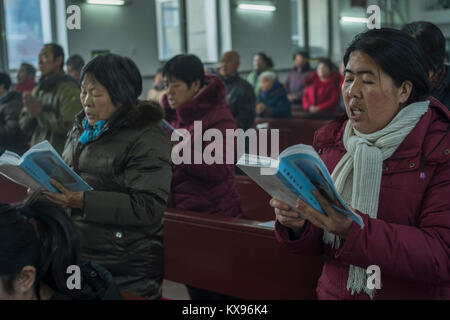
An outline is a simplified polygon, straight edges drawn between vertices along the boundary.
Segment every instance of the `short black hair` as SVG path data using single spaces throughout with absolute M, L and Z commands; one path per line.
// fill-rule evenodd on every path
M 35 75 L 36 73 L 36 68 L 32 65 L 28 63 L 25 63 L 25 62 L 21 64 L 20 68 L 24 67 L 28 75 L 29 74 Z
M 295 53 L 293 56 L 294 61 L 295 59 L 298 55 L 300 55 L 304 57 L 304 58 L 309 59 L 310 57 L 309 53 L 308 52 L 303 50 L 300 50 L 296 52 Z
M 322 57 L 317 59 L 318 63 L 318 65 L 321 64 L 326 64 L 330 71 L 332 71 L 336 69 L 336 68 L 331 59 L 324 57 Z
M 60 68 L 61 69 L 63 69 L 65 58 L 64 51 L 62 47 L 58 44 L 54 43 L 48 43 L 43 45 L 45 46 L 43 47 L 49 46 L 51 47 L 53 55 L 53 59 L 57 59 L 58 57 L 62 57 L 61 61 L 62 61 Z
M 6 90 L 9 90 L 11 86 L 11 79 L 9 75 L 10 74 L 4 73 L 0 73 L 0 85 L 3 85 Z
M 274 67 L 274 63 L 272 59 L 264 53 L 263 52 L 259 52 L 257 53 L 256 54 L 256 55 L 261 57 L 265 62 L 265 63 L 268 68 L 272 68 Z
M 117 106 L 124 105 L 133 106 L 137 104 L 138 99 L 141 94 L 143 89 L 142 84 L 142 76 L 137 66 L 130 58 L 120 56 L 120 55 L 108 53 L 109 54 L 103 54 L 96 57 L 86 64 L 82 70 L 80 79 L 82 84 L 88 74 L 93 76 L 101 85 L 105 87 L 109 94 L 113 104 Z
M 405 25 L 402 30 L 410 35 L 415 38 L 427 57 L 428 66 L 428 70 L 437 71 L 443 69 L 446 52 L 446 40 L 441 30 L 435 25 L 429 22 L 422 21 L 418 21 Z
M 182 54 L 174 57 L 167 62 L 164 66 L 162 71 L 163 73 L 163 77 L 167 77 L 169 79 L 174 78 L 184 82 L 190 88 L 195 81 L 199 80 L 202 87 L 205 83 L 205 73 L 203 64 L 200 59 L 196 56 L 191 54 Z
M 382 28 L 380 29 L 374 29 L 357 35 L 346 50 L 343 61 L 345 66 L 347 66 L 351 53 L 355 51 L 360 51 L 371 57 L 380 69 L 392 78 L 396 86 L 399 87 L 406 81 L 412 81 L 413 88 L 407 104 L 425 100 L 429 97 L 430 91 L 430 84 L 424 54 L 414 39 L 403 31 L 387 28 Z
M 75 55 L 71 55 L 67 60 L 66 65 L 70 66 L 71 68 L 76 70 L 80 70 L 84 67 L 85 63 L 83 58 L 79 55 L 77 54 L 73 54 Z

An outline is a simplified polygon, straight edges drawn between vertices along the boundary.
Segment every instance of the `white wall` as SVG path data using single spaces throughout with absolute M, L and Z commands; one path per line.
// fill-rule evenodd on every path
M 291 26 L 290 1 L 284 0 L 278 1 L 278 6 L 277 11 L 270 13 L 246 12 L 237 9 L 235 0 L 219 0 L 222 1 L 230 1 L 230 10 L 232 37 L 232 48 L 240 53 L 241 57 L 241 70 L 246 71 L 253 69 L 252 63 L 254 54 L 261 51 L 265 53 L 273 59 L 276 69 L 284 69 L 291 68 L 293 63 L 292 58 L 293 50 L 291 40 Z
M 140 69 L 143 75 L 149 75 L 154 74 L 156 69 L 160 66 L 157 54 L 157 41 L 155 23 L 156 17 L 154 0 L 134 0 L 130 5 L 120 6 L 109 6 L 81 4 L 81 30 L 74 30 L 68 31 L 68 40 L 70 54 L 78 53 L 88 62 L 91 58 L 91 50 L 111 50 L 111 52 L 127 56 L 134 60 Z

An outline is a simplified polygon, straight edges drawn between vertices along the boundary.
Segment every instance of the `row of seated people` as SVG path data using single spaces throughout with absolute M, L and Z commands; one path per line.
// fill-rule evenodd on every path
M 317 292 L 319 298 L 339 298 L 352 299 L 411 297 L 446 297 L 445 285 L 448 281 L 446 256 L 448 248 L 440 239 L 448 239 L 448 233 L 444 227 L 448 206 L 445 195 L 448 176 L 448 111 L 437 101 L 429 96 L 430 89 L 424 55 L 414 40 L 401 31 L 383 29 L 369 31 L 358 36 L 349 47 L 344 57 L 346 67 L 345 100 L 350 120 L 341 116 L 315 135 L 315 145 L 330 170 L 340 162 L 335 171 L 336 186 L 346 201 L 362 216 L 367 227 L 363 230 L 326 206 L 327 218 L 299 201 L 298 208 L 309 220 L 303 219 L 291 208 L 275 199 L 270 200 L 277 218 L 275 234 L 279 242 L 296 253 L 326 253 L 325 265 Z M 142 80 L 139 70 L 131 60 L 117 55 L 109 54 L 95 58 L 86 65 L 82 73 L 81 100 L 84 110 L 77 113 L 75 123 L 69 121 L 69 133 L 62 153 L 64 160 L 95 190 L 83 192 L 69 191 L 57 181 L 52 182 L 61 193 L 43 192 L 46 198 L 69 209 L 69 213 L 79 232 L 83 257 L 106 267 L 112 274 L 120 289 L 151 298 L 160 298 L 163 273 L 162 218 L 166 207 L 236 218 L 243 215 L 240 197 L 235 181 L 233 164 L 195 164 L 195 147 L 182 142 L 184 162 L 171 164 L 171 148 L 160 126 L 163 114 L 159 105 L 149 102 L 136 102 L 142 91 Z M 167 62 L 162 71 L 167 92 L 162 101 L 166 119 L 175 129 L 182 129 L 196 139 L 195 121 L 202 121 L 204 131 L 213 128 L 226 137 L 226 130 L 237 128 L 227 105 L 225 85 L 215 76 L 205 76 L 202 62 L 193 55 L 179 55 Z M 23 122 L 34 129 L 36 142 L 48 130 L 48 140 L 53 138 L 55 123 L 67 125 L 57 112 L 44 108 L 39 95 L 29 98 L 24 109 Z M 384 290 L 375 292 L 361 284 L 361 274 L 370 263 L 378 264 L 385 271 Z M 398 261 L 394 269 L 389 263 L 395 258 L 388 253 L 395 253 L 395 257 L 411 257 Z M 422 228 L 432 229 L 431 236 L 425 239 L 420 234 Z M 415 187 L 418 194 L 413 203 L 406 198 Z M 404 155 L 415 147 L 418 157 L 409 158 Z M 427 248 L 413 256 L 407 248 Z M 437 285 L 427 277 L 431 272 L 443 285 Z M 430 267 L 430 261 L 438 261 L 439 268 Z M 391 205 L 409 203 L 407 209 Z M 192 284 L 191 293 L 196 294 L 199 288 Z M 212 141 L 203 141 L 204 150 Z M 407 269 L 410 264 L 417 266 L 417 270 Z M 60 64 L 55 63 L 54 69 L 59 73 Z M 372 50 L 382 45 L 387 50 Z M 414 70 L 408 67 L 411 62 L 417 66 Z M 353 184 L 351 179 L 359 179 L 360 184 Z M 390 181 L 381 185 L 381 177 Z M 343 281 L 348 273 L 348 286 Z M 371 179 L 363 178 L 368 171 Z M 381 213 L 377 219 L 378 203 Z M 381 90 L 389 85 L 391 90 Z M 53 139 L 55 145 L 62 141 Z
M 302 118 L 319 113 L 318 116 L 329 117 L 344 113 L 344 108 L 338 102 L 342 101 L 340 91 L 340 77 L 334 69 L 334 66 L 330 60 L 325 58 L 319 59 L 317 73 L 310 69 L 308 60 L 302 60 L 304 71 L 300 71 L 300 77 L 302 73 L 308 75 L 302 81 L 294 100 L 294 94 L 287 94 L 286 88 L 294 86 L 298 87 L 293 72 L 299 73 L 295 71 L 291 72 L 285 85 L 280 82 L 276 72 L 266 65 L 272 65 L 271 59 L 262 53 L 256 54 L 254 63 L 256 70 L 249 75 L 249 82 L 241 78 L 238 73 L 240 62 L 240 56 L 236 51 L 225 52 L 221 59 L 221 66 L 216 70 L 207 69 L 206 74 L 218 76 L 225 84 L 227 88 L 227 102 L 238 127 L 245 130 L 251 127 L 255 117 L 272 118 Z M 154 85 L 147 95 L 147 99 L 152 101 L 161 102 L 166 92 L 166 87 L 163 80 L 162 69 L 159 69 L 155 77 Z M 306 52 L 296 53 L 296 57 L 307 56 Z M 300 98 L 300 106 L 296 104 Z M 301 105 L 302 96 L 304 109 Z

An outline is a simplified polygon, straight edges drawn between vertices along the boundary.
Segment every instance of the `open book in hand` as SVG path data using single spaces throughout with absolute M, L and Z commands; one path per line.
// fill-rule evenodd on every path
M 37 191 L 38 190 L 45 189 L 51 192 L 60 193 L 50 182 L 50 177 L 62 183 L 68 189 L 74 192 L 92 190 L 92 188 L 73 171 L 63 160 L 48 141 L 44 141 L 31 148 L 21 157 L 15 153 L 6 150 L 0 157 L 0 174 L 19 184 Z
M 317 189 L 329 202 L 335 210 L 347 216 L 359 224 L 363 228 L 364 224 L 361 217 L 350 209 L 344 202 L 336 190 L 331 177 L 324 163 L 312 146 L 302 145 L 295 145 L 283 151 L 279 156 L 278 160 L 272 158 L 249 154 L 245 154 L 238 160 L 237 165 L 240 168 L 262 188 L 273 197 L 285 203 L 301 214 L 296 208 L 298 197 L 306 202 L 318 212 L 327 215 L 311 191 Z

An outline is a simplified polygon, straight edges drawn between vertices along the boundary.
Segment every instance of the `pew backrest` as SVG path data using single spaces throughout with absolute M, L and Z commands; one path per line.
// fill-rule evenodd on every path
M 292 254 L 278 244 L 275 238 L 273 229 L 261 227 L 254 221 L 243 220 L 227 217 L 213 216 L 202 213 L 185 212 L 170 210 L 165 213 L 164 228 L 165 263 L 165 278 L 172 281 L 185 284 L 242 299 L 264 300 L 303 299 L 316 299 L 315 290 L 322 266 L 323 257 L 304 257 Z

